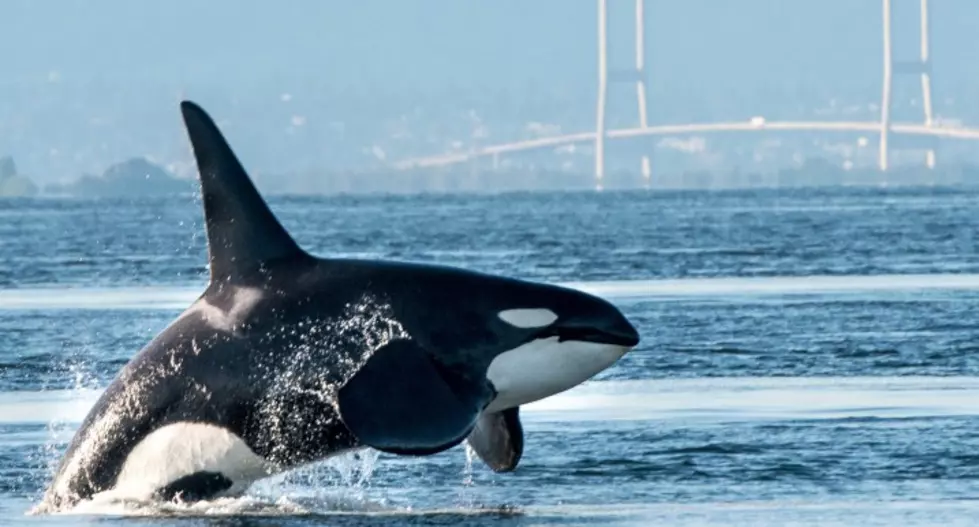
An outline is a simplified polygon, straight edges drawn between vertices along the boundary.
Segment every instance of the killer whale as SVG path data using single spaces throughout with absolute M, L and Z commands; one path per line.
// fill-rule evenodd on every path
M 210 280 L 201 296 L 131 359 L 102 394 L 76 432 L 35 513 L 60 511 L 101 493 L 121 493 L 128 497 L 194 500 L 241 493 L 255 480 L 362 446 L 400 455 L 431 455 L 466 441 L 493 471 L 513 471 L 524 452 L 519 406 L 571 388 L 610 366 L 640 342 L 636 329 L 618 309 L 604 299 L 571 289 L 449 267 L 405 262 L 315 257 L 301 248 L 276 219 L 211 117 L 194 102 L 183 101 L 180 108 L 198 169 L 207 240 Z

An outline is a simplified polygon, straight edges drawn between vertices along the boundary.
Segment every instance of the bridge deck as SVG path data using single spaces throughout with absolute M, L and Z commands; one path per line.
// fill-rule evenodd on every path
M 759 123 L 749 121 L 667 125 L 610 130 L 606 133 L 608 138 L 631 138 L 647 136 L 676 135 L 699 133 L 789 131 L 877 132 L 881 130 L 880 122 L 810 121 L 774 121 Z M 483 147 L 477 149 L 409 159 L 396 162 L 393 166 L 400 168 L 444 166 L 468 161 L 475 158 L 594 141 L 596 137 L 595 131 L 532 139 Z M 943 126 L 927 126 L 923 124 L 891 123 L 891 133 L 921 135 L 974 140 L 979 139 L 979 129 Z

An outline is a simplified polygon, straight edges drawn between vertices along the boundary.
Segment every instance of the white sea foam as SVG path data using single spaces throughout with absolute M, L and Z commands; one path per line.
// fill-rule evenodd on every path
M 612 299 L 651 299 L 791 295 L 848 295 L 874 293 L 911 293 L 940 290 L 951 291 L 979 291 L 979 274 L 900 274 L 896 275 L 850 276 L 792 276 L 745 278 L 738 277 L 647 280 L 569 282 L 558 284 Z M 198 286 L 149 287 L 0 289 L 0 310 L 88 309 L 161 310 L 181 310 L 187 308 L 205 290 L 202 284 Z
M 927 416 L 979 415 L 979 377 L 908 377 L 743 378 L 707 378 L 663 380 L 605 381 L 589 382 L 560 394 L 523 406 L 521 415 L 530 428 L 539 423 L 580 421 L 651 420 L 738 421 L 784 419 L 835 419 L 853 417 L 897 418 Z M 100 394 L 100 390 L 74 390 L 70 391 L 44 391 L 0 392 L 0 423 L 46 423 L 54 421 L 79 423 Z

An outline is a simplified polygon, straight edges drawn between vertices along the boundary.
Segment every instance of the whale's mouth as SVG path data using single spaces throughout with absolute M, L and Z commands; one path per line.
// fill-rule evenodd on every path
M 575 341 L 599 344 L 604 344 L 629 348 L 635 347 L 639 342 L 639 336 L 636 330 L 630 326 L 610 330 L 590 327 L 572 327 L 558 328 L 553 336 L 557 336 L 559 342 L 571 341 Z
M 530 340 L 552 338 L 556 337 L 559 343 L 573 341 L 595 344 L 600 344 L 626 348 L 632 348 L 639 344 L 640 338 L 636 328 L 622 316 L 597 323 L 581 323 L 567 322 L 548 327 L 534 335 Z
M 613 346 L 629 349 L 638 345 L 640 338 L 638 331 L 622 312 L 607 302 L 595 301 L 583 307 L 579 305 L 576 313 L 567 313 L 556 321 L 535 331 L 528 340 L 557 338 L 558 343 L 575 342 Z

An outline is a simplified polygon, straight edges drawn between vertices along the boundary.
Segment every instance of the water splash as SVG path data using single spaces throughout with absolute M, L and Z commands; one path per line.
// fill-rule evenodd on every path
M 476 502 L 476 496 L 474 490 L 475 481 L 474 480 L 473 467 L 476 456 L 475 450 L 471 447 L 468 441 L 463 441 L 465 460 L 464 466 L 462 472 L 462 487 L 459 492 L 459 496 L 458 501 L 460 506 L 465 509 L 473 509 L 477 507 Z
M 66 419 L 54 418 L 46 424 L 46 439 L 35 455 L 39 458 L 39 464 L 44 467 L 45 477 L 45 487 L 53 480 L 61 460 L 61 456 L 70 441 L 76 429 L 77 425 Z M 67 375 L 73 381 L 67 391 L 72 399 L 81 398 L 100 389 L 98 377 L 93 370 L 92 364 L 80 359 L 76 355 L 69 358 L 64 365 Z
M 370 481 L 378 465 L 380 453 L 374 450 L 365 448 L 357 451 L 341 454 L 319 463 L 310 464 L 258 482 L 250 488 L 245 498 L 263 500 L 264 503 L 281 502 L 291 506 L 300 504 L 309 511 L 326 512 L 348 511 L 361 512 L 388 510 L 387 504 L 382 500 L 373 499 L 370 495 Z
M 270 443 L 269 461 L 287 466 L 290 455 L 288 439 L 302 433 L 301 428 L 327 429 L 331 426 L 342 432 L 346 429 L 339 421 L 338 392 L 375 352 L 390 341 L 410 337 L 400 323 L 393 317 L 390 306 L 376 302 L 373 298 L 366 297 L 359 302 L 347 305 L 347 309 L 339 317 L 322 320 L 308 319 L 280 329 L 297 339 L 288 353 L 271 358 L 269 363 L 260 366 L 273 381 L 259 406 L 258 412 L 262 417 Z M 299 416 L 296 410 L 296 400 L 315 405 L 317 410 L 313 415 Z M 342 446 L 345 440 L 337 436 L 337 445 Z
M 473 472 L 473 463 L 476 458 L 476 453 L 467 440 L 464 443 L 464 449 L 466 461 L 463 473 L 464 476 L 463 481 L 463 486 L 470 487 L 474 485 Z

